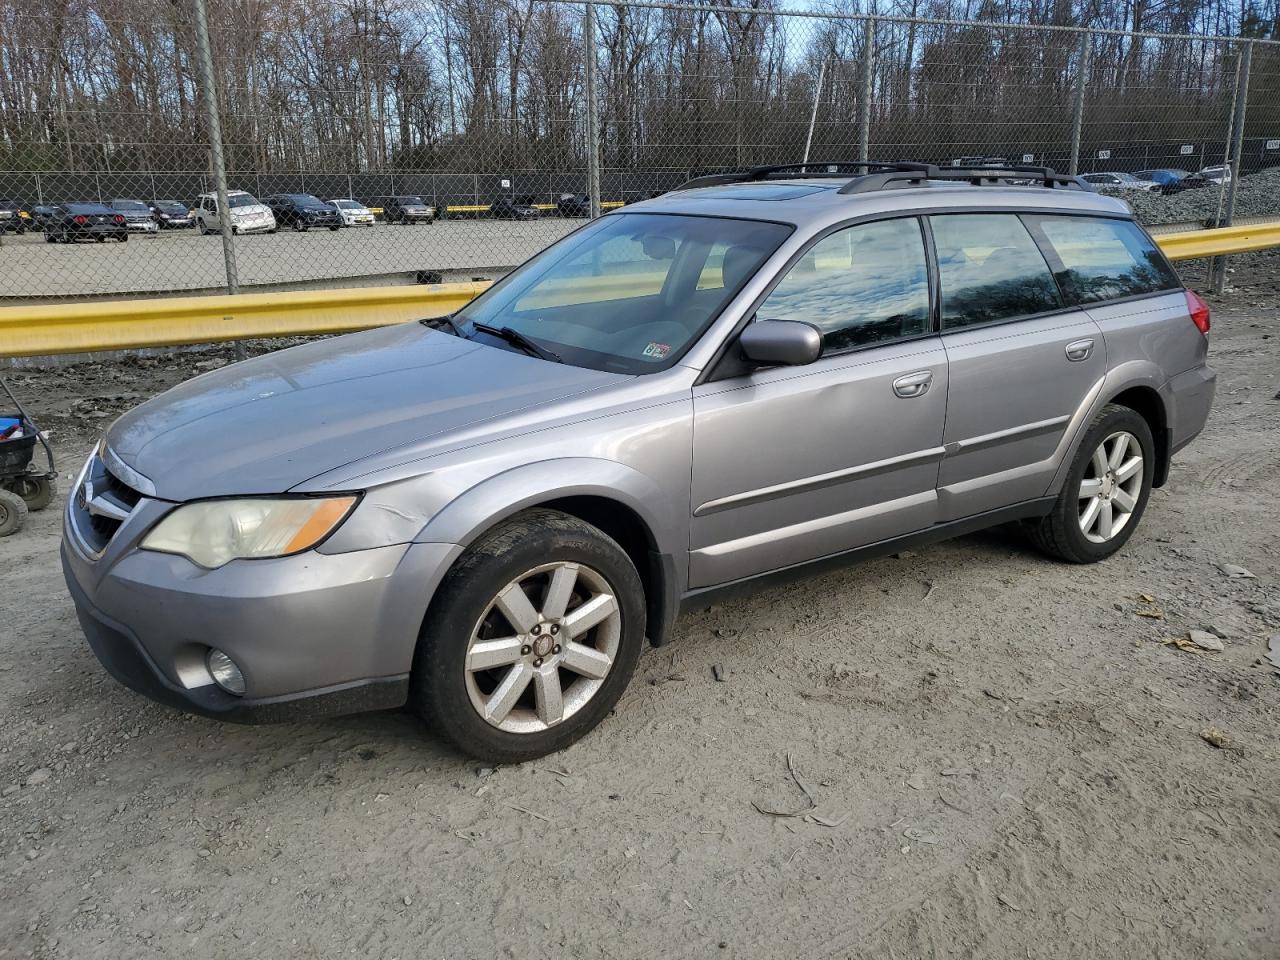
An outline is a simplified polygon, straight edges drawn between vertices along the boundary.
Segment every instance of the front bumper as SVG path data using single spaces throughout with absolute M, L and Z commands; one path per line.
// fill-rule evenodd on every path
M 216 570 L 205 570 L 182 557 L 137 549 L 142 536 L 175 505 L 143 497 L 99 552 L 87 548 L 76 524 L 83 526 L 85 509 L 74 490 L 64 515 L 63 570 L 81 625 L 93 651 L 114 678 L 147 697 L 187 711 L 239 722 L 262 722 L 403 706 L 420 627 L 435 588 L 461 549 L 451 544 L 399 544 L 340 554 L 309 552 L 279 559 L 234 561 Z M 237 698 L 213 684 L 204 661 L 210 647 L 231 655 L 246 677 L 246 696 Z
M 150 233 L 157 233 L 160 228 L 158 223 L 153 220 L 130 220 L 126 222 L 126 226 L 129 232 Z
M 190 217 L 180 218 L 169 217 L 171 218 L 161 220 L 159 224 L 161 229 L 182 228 L 186 228 L 192 226 L 194 222 L 194 218 Z
M 239 233 L 245 234 L 263 232 L 268 232 L 278 228 L 274 219 L 267 219 L 239 220 L 233 219 L 233 225 Z

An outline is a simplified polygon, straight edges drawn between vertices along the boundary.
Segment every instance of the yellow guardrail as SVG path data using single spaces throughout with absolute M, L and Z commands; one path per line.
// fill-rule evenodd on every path
M 433 285 L 353 288 L 311 291 L 169 298 L 0 308 L 0 357 L 37 356 L 272 337 L 348 332 L 450 313 L 463 306 L 489 285 L 487 281 Z
M 37 356 L 250 339 L 348 332 L 454 312 L 486 288 L 488 281 L 431 285 L 349 288 L 324 290 L 0 307 L 0 357 Z M 1249 252 L 1280 246 L 1280 220 L 1274 222 L 1160 235 L 1155 239 L 1170 259 L 1181 260 Z M 560 289 L 542 291 L 548 303 L 576 302 L 577 294 L 592 293 L 592 300 L 647 292 L 651 278 L 639 273 L 629 276 L 594 278 Z M 705 286 L 718 283 L 718 271 L 707 271 L 700 283 Z
M 1171 260 L 1183 260 L 1257 251 L 1280 246 L 1280 221 L 1165 234 L 1156 236 L 1156 242 Z

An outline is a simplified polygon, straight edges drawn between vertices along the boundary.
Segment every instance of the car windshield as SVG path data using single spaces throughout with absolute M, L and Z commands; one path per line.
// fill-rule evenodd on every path
M 228 198 L 228 203 L 231 208 L 238 208 L 258 205 L 259 201 L 250 194 L 231 194 Z
M 113 200 L 111 206 L 117 210 L 123 211 L 142 212 L 149 212 L 147 205 L 139 201 L 127 200 Z
M 290 200 L 302 207 L 312 207 L 329 209 L 328 205 L 313 195 L 299 194 L 291 194 L 285 196 Z
M 696 341 L 727 303 L 790 233 L 792 228 L 776 223 L 698 216 L 631 213 L 605 216 L 556 243 L 464 307 L 454 318 L 466 335 L 512 349 L 519 349 L 498 336 L 475 330 L 476 323 L 500 330 L 509 327 L 574 365 L 639 375 L 670 367 Z
M 423 201 L 420 197 L 414 196 L 402 196 L 394 199 L 402 205 L 423 205 Z
M 70 213 L 78 215 L 89 214 L 110 214 L 116 211 L 102 204 L 96 203 L 67 203 L 64 208 Z
M 155 206 L 168 209 L 171 208 L 184 208 L 181 202 L 174 200 L 159 200 L 155 202 Z
M 354 210 L 365 210 L 364 205 L 353 200 L 345 199 L 334 201 L 337 206 L 343 209 Z

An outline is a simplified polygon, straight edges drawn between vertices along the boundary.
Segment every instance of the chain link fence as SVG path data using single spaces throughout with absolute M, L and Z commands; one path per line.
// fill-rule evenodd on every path
M 941 163 L 1026 162 L 1078 173 L 1127 199 L 1147 223 L 1169 227 L 1280 216 L 1280 44 L 1255 22 L 1235 24 L 1248 38 L 1195 35 L 686 4 L 593 4 L 531 0 L 433 0 L 425 5 L 338 0 L 332 4 L 245 6 L 219 0 L 208 10 L 208 60 L 198 34 L 204 0 L 88 0 L 85 17 L 9 4 L 0 7 L 0 199 L 12 215 L 0 221 L 0 302 L 435 281 L 499 275 L 596 213 L 671 189 L 694 175 L 764 163 L 913 159 Z M 218 166 L 224 168 L 231 218 L 218 215 Z M 210 106 L 221 130 L 222 164 L 210 148 Z

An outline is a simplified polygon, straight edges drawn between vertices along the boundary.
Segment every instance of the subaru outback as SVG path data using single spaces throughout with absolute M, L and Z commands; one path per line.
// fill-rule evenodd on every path
M 461 750 L 500 762 L 525 760 L 565 747 L 604 720 L 623 693 L 645 644 L 667 644 L 679 612 L 789 576 L 1017 520 L 1040 550 L 1069 563 L 1104 561 L 1128 541 L 1177 452 L 1204 428 L 1216 380 L 1206 361 L 1209 309 L 1184 285 L 1126 205 L 1045 168 L 957 168 L 901 163 L 767 168 L 710 177 L 588 222 L 504 277 L 455 314 L 318 341 L 206 373 L 126 413 L 110 427 L 82 470 L 67 505 L 62 553 L 67 582 L 89 643 L 110 674 L 140 693 L 191 712 L 236 721 L 292 719 L 408 704 Z

